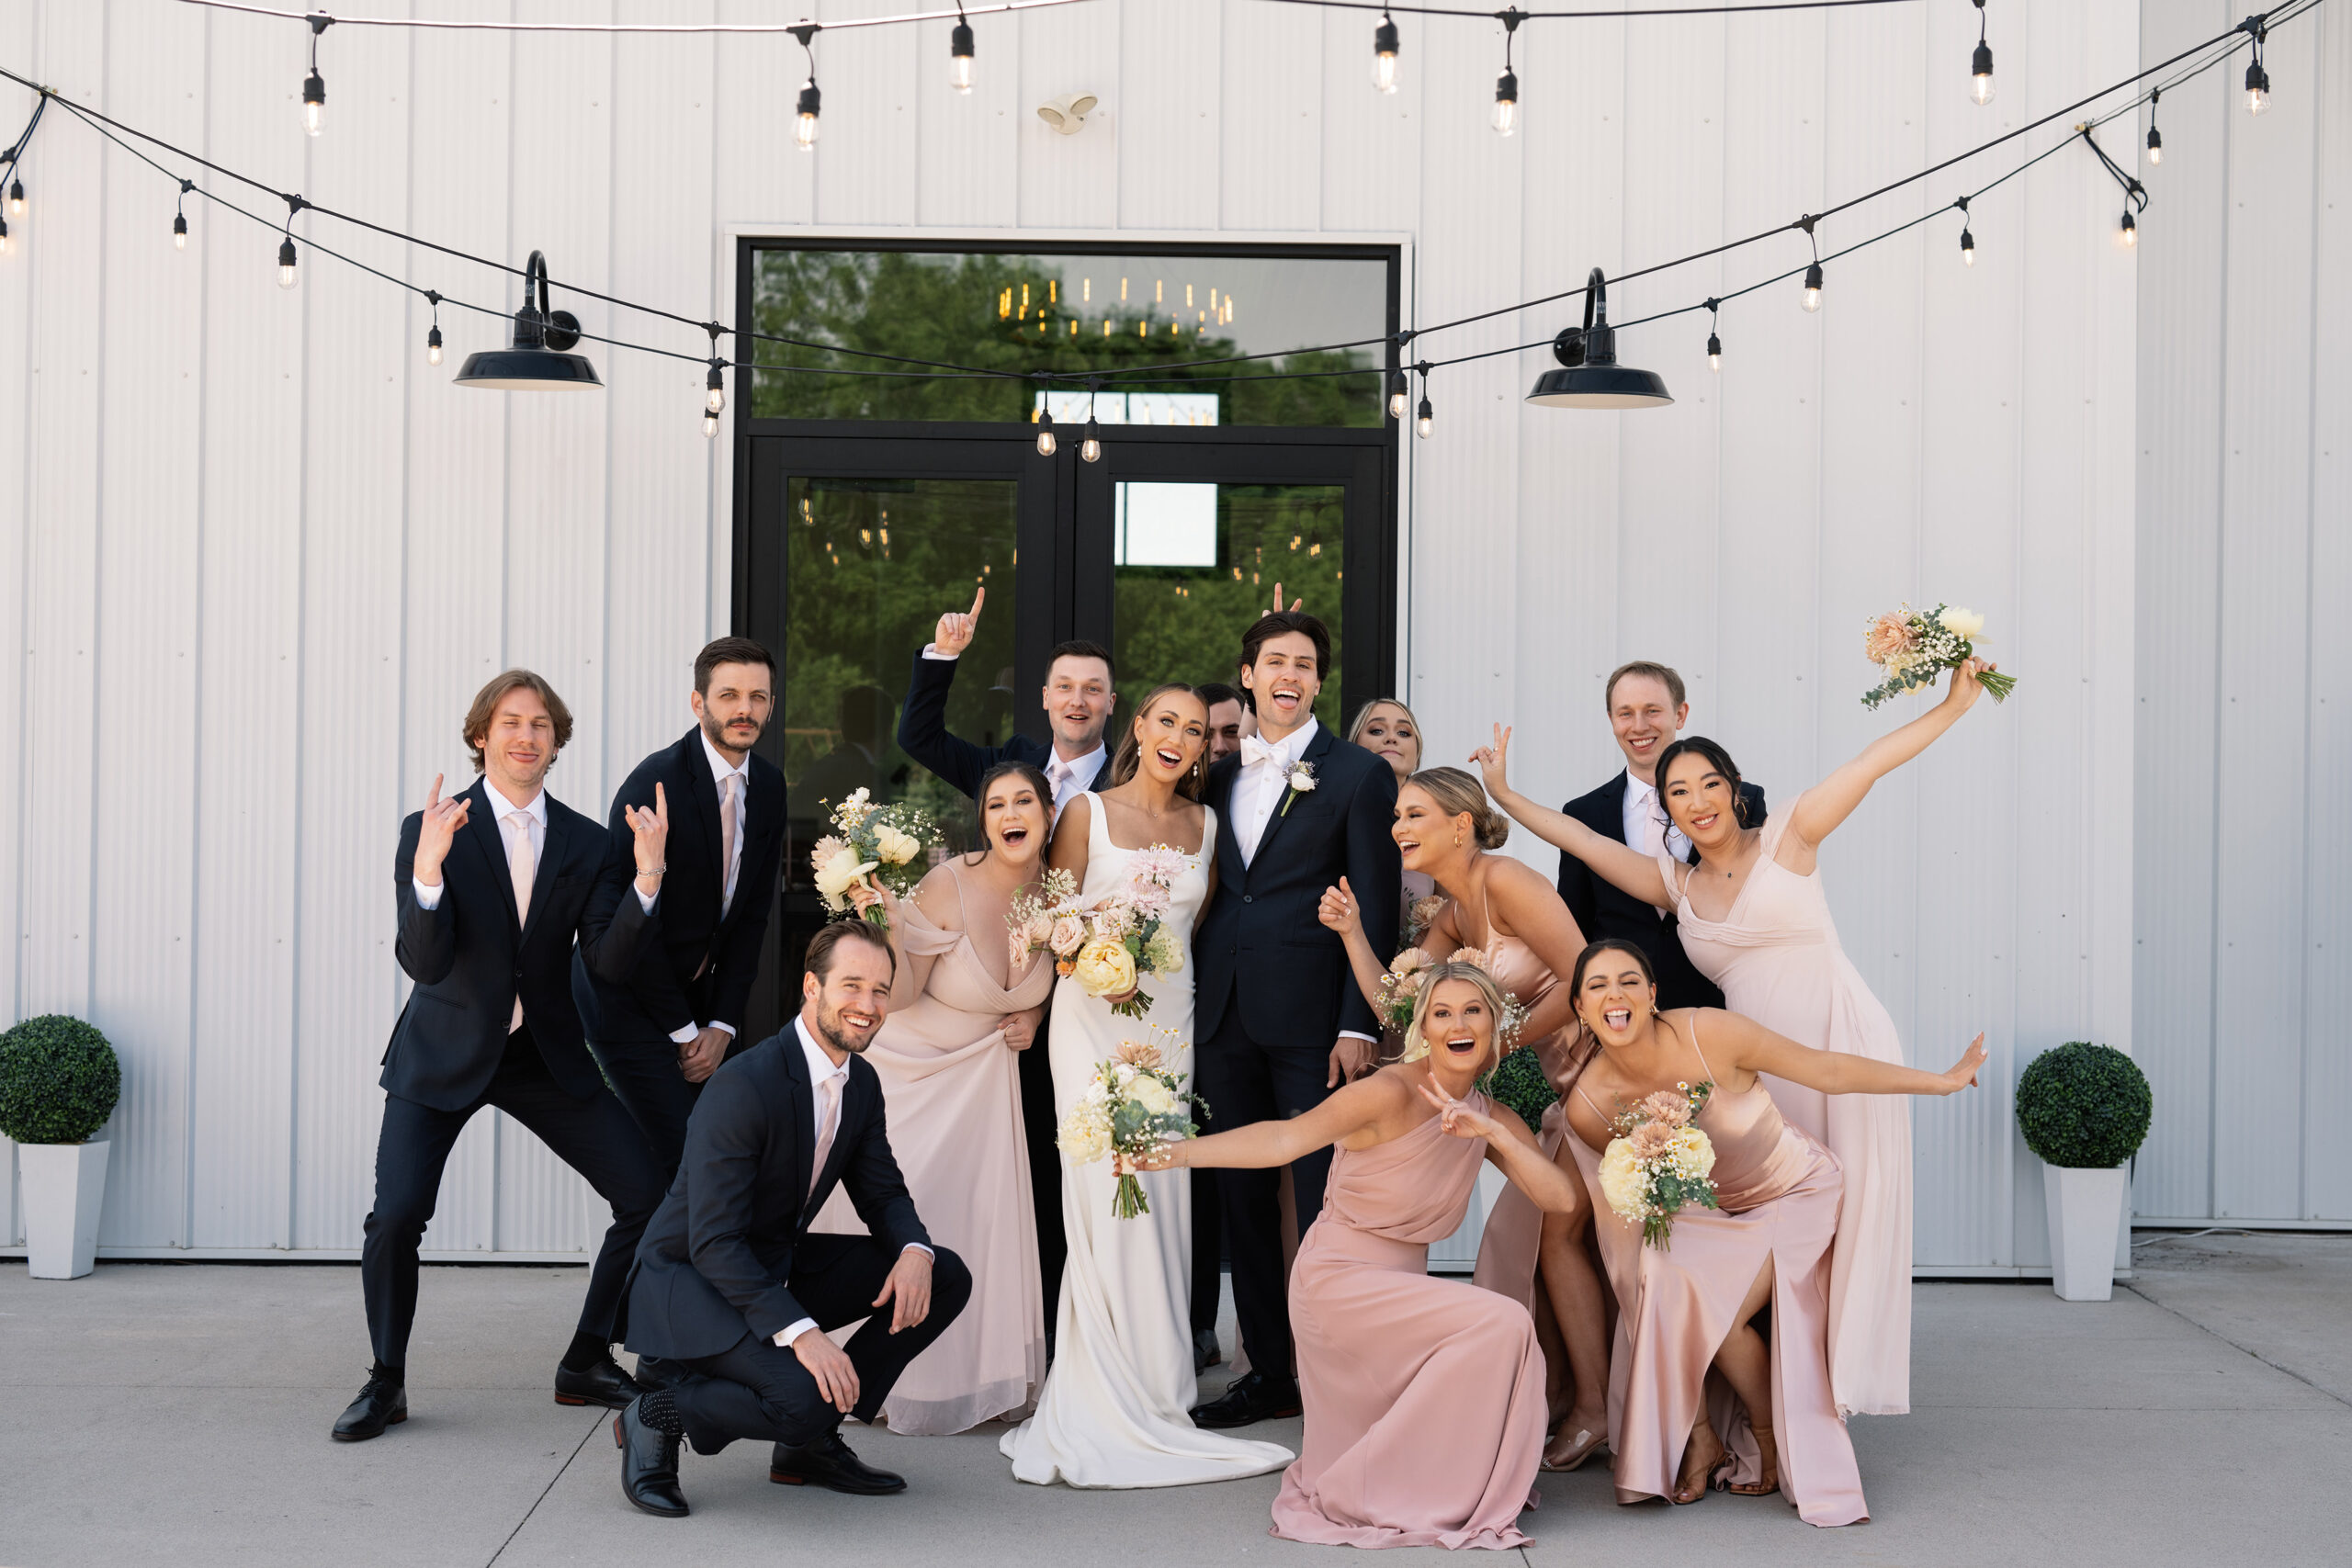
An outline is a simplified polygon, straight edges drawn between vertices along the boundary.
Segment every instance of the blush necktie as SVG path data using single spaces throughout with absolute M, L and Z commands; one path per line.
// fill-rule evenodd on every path
M 820 1179 L 837 1131 L 840 1105 L 840 1093 L 844 1076 L 837 1073 L 823 1079 L 817 1085 L 818 1101 L 816 1111 L 816 1140 L 811 1165 L 809 1195 L 813 1196 L 816 1186 Z
M 736 853 L 739 817 L 739 790 L 743 779 L 740 773 L 729 773 L 720 782 L 719 813 L 721 831 L 722 919 L 731 908 L 736 884 Z
M 506 818 L 513 830 L 509 842 L 509 864 L 519 929 L 527 922 L 536 867 L 536 859 L 530 834 L 531 818 L 527 811 L 510 812 Z M 523 1009 L 518 991 L 510 1022 L 510 1033 L 523 1026 Z

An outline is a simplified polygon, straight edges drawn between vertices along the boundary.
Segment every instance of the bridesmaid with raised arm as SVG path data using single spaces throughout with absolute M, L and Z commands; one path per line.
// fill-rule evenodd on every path
M 1527 1011 L 1521 1034 L 1561 1093 L 1577 1071 L 1569 1054 L 1575 1018 L 1572 996 L 1558 983 L 1586 942 L 1556 889 L 1532 867 L 1493 852 L 1506 840 L 1510 828 L 1474 777 L 1459 768 L 1441 767 L 1418 772 L 1399 789 L 1392 833 L 1408 874 L 1427 874 L 1446 901 L 1419 940 L 1420 951 L 1438 958 L 1468 947 L 1482 953 L 1487 973 Z M 1539 1282 L 1558 1334 L 1545 1333 L 1550 1392 L 1573 1395 L 1555 1400 L 1557 1432 L 1543 1456 L 1546 1470 L 1574 1471 L 1605 1440 L 1606 1319 L 1600 1279 L 1585 1244 L 1592 1210 L 1582 1201 L 1547 1214 L 1516 1187 L 1500 1194 L 1483 1229 L 1475 1283 L 1516 1300 L 1539 1318 Z M 1319 915 L 1343 937 L 1359 986 L 1377 1006 L 1384 964 L 1363 932 L 1350 886 L 1326 893 Z M 1575 1167 L 1562 1147 L 1565 1131 L 1557 1105 L 1546 1111 L 1538 1144 L 1568 1172 Z
M 1006 917 L 1014 897 L 1039 880 L 1050 827 L 1052 789 L 1041 771 L 1029 762 L 1003 761 L 986 773 L 977 792 L 983 848 L 934 866 L 906 901 L 866 885 L 852 890 L 860 910 L 881 904 L 898 964 L 895 1004 L 865 1056 L 883 1081 L 891 1147 L 933 1236 L 968 1261 L 974 1282 L 970 1303 L 951 1326 L 906 1369 L 883 1406 L 883 1419 L 894 1432 L 953 1434 L 1028 1407 L 1046 1373 L 1045 1317 L 1019 1080 L 1018 1054 L 1034 1043 L 1055 978 L 1055 965 L 1043 951 L 1012 962 Z M 810 1228 L 820 1232 L 864 1234 L 845 1193 L 837 1191 Z
M 1662 1495 L 1679 1505 L 1698 1501 L 1711 1485 L 1750 1495 L 1784 1491 L 1805 1522 L 1826 1528 L 1869 1517 L 1850 1439 L 1830 1388 L 1828 1283 L 1835 1268 L 1840 1201 L 1852 1195 L 1837 1158 L 1781 1115 L 1764 1077 L 1838 1100 L 1951 1094 L 1973 1086 L 1984 1059 L 1982 1032 L 1944 1074 L 1803 1046 L 1736 1012 L 1703 1008 L 1659 1013 L 1650 960 L 1629 941 L 1595 942 L 1577 961 L 1571 987 L 1586 1037 L 1600 1044 L 1567 1103 L 1570 1145 L 1596 1203 L 1608 1204 L 1602 1159 L 1626 1108 L 1674 1106 L 1712 1143 L 1716 1210 L 1687 1205 L 1674 1215 L 1665 1247 L 1645 1245 L 1642 1224 L 1605 1212 L 1595 1225 L 1620 1305 L 1610 1401 L 1614 1481 L 1621 1504 Z M 1705 1386 L 1710 1365 L 1724 1374 L 1757 1452 L 1736 1457 L 1710 1418 Z M 1770 1345 L 1752 1321 L 1770 1304 Z
M 1710 739 L 1687 736 L 1664 750 L 1657 765 L 1661 804 L 1698 852 L 1697 865 L 1647 857 L 1511 790 L 1505 774 L 1510 728 L 1495 726 L 1494 744 L 1475 753 L 1492 797 L 1512 818 L 1632 896 L 1676 912 L 1684 950 L 1695 967 L 1724 990 L 1727 1009 L 1802 1043 L 1900 1066 L 1904 1052 L 1894 1021 L 1842 950 L 1817 869 L 1818 848 L 1883 776 L 1920 753 L 1973 705 L 1993 664 L 1970 660 L 1954 671 L 1944 699 L 1922 716 L 1876 740 L 1758 829 L 1741 819 L 1738 770 L 1724 749 Z M 1909 1409 L 1912 1217 L 1911 1134 L 1907 1105 L 1892 1099 L 1832 1100 L 1802 1084 L 1767 1076 L 1766 1086 L 1784 1116 L 1827 1146 L 1845 1168 L 1846 1190 L 1829 1291 L 1830 1380 L 1840 1414 L 1901 1415 Z
M 1304 1444 L 1273 1504 L 1272 1534 L 1308 1543 L 1375 1547 L 1518 1548 L 1532 1544 L 1515 1522 L 1532 1503 L 1544 1424 L 1542 1365 L 1529 1314 L 1507 1297 L 1427 1273 L 1427 1247 L 1460 1225 L 1483 1163 L 1492 1163 L 1546 1211 L 1585 1203 L 1579 1185 L 1545 1156 L 1516 1114 L 1497 1114 L 1473 1084 L 1497 1059 L 1502 998 L 1488 975 L 1469 963 L 1438 966 L 1419 997 L 1409 1058 L 1347 1085 L 1305 1113 L 1167 1145 L 1141 1166 L 1265 1168 L 1336 1144 L 1323 1210 L 1303 1240 L 1287 1291 L 1305 1415 Z

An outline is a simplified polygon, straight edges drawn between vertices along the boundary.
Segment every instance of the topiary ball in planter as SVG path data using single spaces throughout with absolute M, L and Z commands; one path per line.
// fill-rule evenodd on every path
M 2073 1041 L 2036 1057 L 2020 1077 L 2016 1091 L 2017 1121 L 2030 1149 L 2049 1165 L 2061 1168 L 2109 1169 L 2120 1166 L 2135 1153 L 2150 1129 L 2153 1096 L 2145 1075 L 2127 1055 L 2108 1046 Z
M 120 1072 L 117 1055 L 104 1035 L 88 1022 L 65 1015 L 46 1015 L 24 1021 L 0 1035 L 0 1134 L 22 1145 L 84 1144 L 104 1125 L 120 1097 Z

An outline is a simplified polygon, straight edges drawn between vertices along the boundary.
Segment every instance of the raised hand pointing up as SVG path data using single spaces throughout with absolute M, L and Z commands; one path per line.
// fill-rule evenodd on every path
M 941 615 L 936 624 L 933 646 L 933 651 L 944 657 L 957 657 L 967 649 L 976 635 L 977 622 L 984 604 L 985 585 L 977 588 L 969 613 L 950 612 Z

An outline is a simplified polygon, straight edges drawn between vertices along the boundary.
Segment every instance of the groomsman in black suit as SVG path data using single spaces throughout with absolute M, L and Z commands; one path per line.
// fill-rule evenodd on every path
M 1311 709 L 1329 669 L 1330 636 L 1321 621 L 1298 610 L 1275 610 L 1258 620 L 1243 637 L 1241 682 L 1255 695 L 1261 732 L 1210 772 L 1206 800 L 1219 817 L 1217 889 L 1195 935 L 1195 1077 L 1220 1130 L 1306 1112 L 1373 1061 L 1379 1028 L 1372 1008 L 1353 981 L 1341 940 L 1317 919 L 1320 896 L 1346 876 L 1359 897 L 1367 931 L 1397 930 L 1401 866 L 1390 832 L 1397 785 L 1387 763 L 1320 727 Z M 1299 1411 L 1283 1269 L 1277 1170 L 1216 1172 L 1242 1343 L 1253 1370 L 1220 1398 L 1191 1412 L 1204 1428 L 1238 1426 Z M 1320 1213 L 1330 1155 L 1324 1149 L 1290 1167 L 1301 1227 Z
M 985 596 L 985 587 L 978 589 L 969 613 L 944 613 L 937 621 L 933 642 L 918 651 L 897 735 L 899 749 L 961 793 L 974 795 L 986 771 L 1002 760 L 1033 762 L 1044 771 L 1054 791 L 1053 816 L 1079 794 L 1110 786 L 1110 754 L 1105 737 L 1115 700 L 1114 662 L 1108 650 L 1090 641 L 1067 641 L 1052 649 L 1041 698 L 1053 740 L 1046 745 L 1015 730 L 1001 745 L 980 745 L 953 735 L 944 728 L 947 698 L 959 659 L 973 640 Z M 1060 1158 L 1055 1141 L 1057 1123 L 1046 1032 L 1042 1025 L 1019 1063 L 1021 1091 L 1044 1295 L 1048 1303 L 1056 1300 L 1067 1248 L 1061 1218 Z
M 437 774 L 425 809 L 404 819 L 396 854 L 397 961 L 416 985 L 391 1033 L 379 1081 L 386 1093 L 378 1150 L 374 1205 L 365 1224 L 361 1280 L 375 1360 L 366 1385 L 332 1428 L 337 1441 L 367 1440 L 407 1418 L 404 1365 L 418 1290 L 419 1253 L 447 1156 L 467 1122 L 486 1106 L 506 1111 L 586 1179 L 613 1210 L 572 1341 L 554 1374 L 557 1403 L 622 1407 L 639 1390 L 610 1356 L 615 1318 L 638 1239 L 661 1196 L 661 1182 L 638 1127 L 602 1080 L 586 1047 L 568 982 L 575 938 L 592 970 L 626 973 L 646 936 L 666 850 L 666 801 L 634 816 L 628 843 L 616 847 L 595 821 L 561 805 L 543 789 L 545 775 L 573 729 L 568 708 L 541 676 L 511 669 L 484 685 L 467 715 L 463 732 L 481 776 L 465 792 L 444 800 Z M 591 915 L 600 890 L 605 914 Z
M 645 1232 L 630 1282 L 626 1344 L 693 1374 L 641 1397 L 615 1420 L 625 1496 L 644 1512 L 674 1518 L 689 1512 L 677 1481 L 681 1439 L 711 1455 L 739 1438 L 773 1442 L 770 1480 L 867 1495 L 904 1490 L 904 1479 L 864 1464 L 837 1433 L 845 1415 L 872 1423 L 901 1372 L 956 1318 L 970 1295 L 970 1272 L 953 1252 L 932 1247 L 889 1147 L 881 1083 L 862 1056 L 888 1014 L 896 960 L 883 937 L 863 919 L 826 925 L 808 946 L 803 1007 L 791 1026 L 728 1061 L 711 1079 L 691 1116 L 680 1173 Z M 837 1183 L 845 1189 L 869 1235 L 810 1234 L 808 1227 Z M 841 1348 L 827 1331 L 862 1318 L 865 1325 Z
M 751 639 L 729 636 L 711 642 L 696 655 L 689 706 L 696 723 L 683 738 L 643 760 L 614 795 L 608 829 L 615 854 L 631 843 L 630 808 L 646 809 L 662 791 L 676 810 L 667 846 L 669 863 L 659 900 L 659 931 L 623 977 L 606 980 L 593 972 L 582 953 L 573 962 L 571 985 L 591 1047 L 616 1093 L 643 1130 L 665 1185 L 676 1171 L 694 1100 L 730 1048 L 754 984 L 776 888 L 784 838 L 785 782 L 780 769 L 752 750 L 774 712 L 774 663 L 768 650 Z M 623 901 L 619 886 L 607 884 L 599 900 L 599 914 Z
M 1678 859 L 1695 863 L 1696 854 L 1688 839 L 1669 823 L 1657 794 L 1656 762 L 1688 721 L 1685 683 L 1675 669 L 1641 660 L 1623 665 L 1609 677 L 1604 704 L 1627 767 L 1611 781 L 1562 807 L 1565 813 L 1608 837 L 1654 855 L 1661 843 Z M 1562 852 L 1558 890 L 1588 941 L 1614 938 L 1631 941 L 1649 956 L 1657 976 L 1660 1008 L 1723 1007 L 1724 994 L 1691 964 L 1682 947 L 1675 916 L 1624 893 L 1566 852 Z M 1741 784 L 1746 825 L 1760 825 L 1766 818 L 1765 793 L 1755 784 Z

